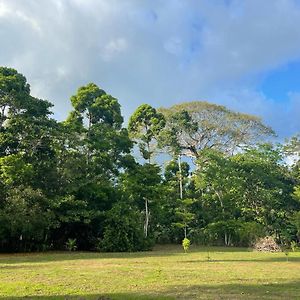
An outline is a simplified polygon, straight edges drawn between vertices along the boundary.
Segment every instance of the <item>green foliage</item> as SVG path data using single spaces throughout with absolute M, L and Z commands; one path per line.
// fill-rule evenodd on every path
M 130 118 L 128 126 L 128 130 L 131 136 L 138 144 L 142 157 L 150 163 L 153 152 L 151 148 L 151 142 L 158 137 L 159 133 L 165 125 L 165 121 L 164 116 L 156 111 L 156 109 L 147 104 L 141 104 Z
M 168 144 L 174 148 L 172 145 L 176 145 L 175 148 L 179 148 L 182 154 L 196 158 L 200 158 L 200 151 L 207 149 L 214 149 L 231 153 L 241 145 L 249 145 L 254 143 L 266 136 L 273 135 L 273 130 L 264 125 L 258 117 L 234 112 L 223 106 L 218 105 L 202 101 L 195 101 L 193 102 L 187 102 L 175 105 L 169 108 L 161 108 L 159 111 L 164 114 L 167 121 L 167 127 L 170 133 L 166 135 L 172 137 L 166 139 Z
M 190 247 L 190 243 L 191 244 L 189 239 L 188 238 L 184 238 L 182 242 L 182 245 L 185 253 L 187 253 Z
M 237 235 L 238 233 L 238 239 L 235 243 L 236 245 L 243 246 L 252 246 L 256 240 L 266 235 L 266 231 L 265 227 L 261 224 L 251 221 L 253 222 L 241 222 L 241 226 L 237 228 L 238 230 Z
M 187 234 L 187 230 L 188 226 L 194 218 L 195 216 L 195 214 L 191 212 L 191 205 L 195 202 L 193 201 L 195 200 L 186 198 L 187 199 L 178 199 L 179 205 L 178 203 L 178 207 L 175 210 L 176 221 L 178 221 L 173 224 L 176 226 L 180 228 L 184 229 L 184 235 L 186 238 Z
M 87 117 L 89 127 L 93 124 L 102 123 L 106 123 L 117 128 L 120 128 L 123 121 L 120 111 L 120 106 L 117 100 L 98 87 L 95 83 L 89 83 L 89 84 L 78 89 L 77 94 L 71 97 L 71 102 L 76 112 L 83 117 Z M 71 115 L 74 116 L 74 113 Z
M 25 183 L 29 181 L 29 180 L 32 175 L 33 170 L 33 166 L 29 163 L 24 162 L 24 158 L 21 154 L 17 153 L 19 154 L 13 154 L 2 157 L 0 157 L 0 178 L 3 183 L 8 186 L 17 186 Z
M 75 239 L 69 238 L 66 243 L 65 246 L 68 251 L 76 251 L 77 247 L 77 240 Z
M 45 242 L 47 232 L 51 226 L 53 218 L 53 213 L 47 209 L 47 200 L 40 190 L 34 190 L 29 187 L 19 187 L 9 190 L 5 202 L 5 206 L 0 211 L 0 233 L 1 247 L 8 250 L 19 251 L 29 251 L 38 250 L 40 245 Z
M 120 202 L 120 203 L 115 204 L 108 214 L 105 228 L 104 235 L 101 245 L 102 251 L 119 252 L 136 251 L 147 250 L 150 245 L 148 241 L 145 240 L 143 232 L 143 227 L 141 219 L 139 214 L 137 210 L 134 206 L 130 206 L 124 203 Z
M 71 245 L 75 241 L 79 250 L 134 251 L 149 249 L 153 242 L 179 243 L 183 236 L 191 238 L 194 243 L 249 246 L 258 238 L 273 234 L 282 245 L 300 241 L 300 164 L 298 159 L 292 166 L 284 165 L 288 154 L 299 155 L 299 137 L 295 137 L 282 147 L 257 142 L 273 133 L 259 118 L 231 111 L 225 107 L 201 101 L 189 102 L 157 110 L 147 104 L 140 105 L 129 120 L 128 129 L 122 127 L 123 119 L 118 100 L 93 83 L 80 87 L 71 98 L 73 109 L 65 121 L 59 122 L 51 118 L 52 103 L 32 96 L 26 78 L 13 69 L 0 66 L 0 251 L 32 251 L 50 249 L 65 249 L 66 243 Z M 152 159 L 158 149 L 167 153 L 171 158 L 168 164 L 154 165 Z M 139 164 L 134 157 L 136 144 L 147 163 Z M 160 156 L 159 161 L 164 160 L 166 156 Z
M 299 248 L 297 242 L 293 241 L 292 241 L 290 245 L 292 252 L 295 252 L 299 250 Z

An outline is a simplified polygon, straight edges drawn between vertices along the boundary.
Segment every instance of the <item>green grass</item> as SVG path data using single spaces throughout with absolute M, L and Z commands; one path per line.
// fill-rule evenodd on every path
M 32 254 L 0 254 L 0 299 L 49 299 L 93 299 L 97 300 L 158 299 L 300 299 L 300 253 L 290 253 L 288 262 L 284 253 L 263 253 L 253 252 L 240 248 L 212 248 L 196 247 L 192 248 L 190 253 L 184 255 L 180 246 L 161 246 L 151 252 L 129 253 L 89 253 L 81 252 L 69 253 L 63 252 L 59 253 L 55 252 Z M 207 260 L 209 250 L 211 261 Z

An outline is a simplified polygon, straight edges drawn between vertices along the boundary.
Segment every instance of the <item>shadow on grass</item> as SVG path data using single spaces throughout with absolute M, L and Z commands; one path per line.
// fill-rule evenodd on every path
M 208 284 L 202 285 L 185 285 L 169 286 L 167 290 L 149 292 L 148 295 L 136 293 L 126 294 L 128 293 L 118 294 L 107 294 L 99 295 L 95 294 L 74 296 L 70 295 L 38 296 L 16 297 L 0 297 L 1 300 L 17 300 L 21 299 L 42 300 L 99 300 L 160 300 L 183 299 L 262 299 L 300 299 L 300 281 L 295 281 L 291 282 L 279 283 L 266 284 L 268 283 L 256 284 L 247 284 L 243 283 L 239 284 L 215 285 Z
M 133 252 L 130 253 L 126 252 L 118 253 L 90 252 L 77 252 L 55 251 L 44 252 L 30 253 L 0 254 L 0 263 L 7 264 L 34 263 L 42 263 L 60 261 L 90 259 L 136 259 L 146 257 L 161 257 L 181 255 L 183 254 L 183 251 L 181 245 L 156 245 L 153 251 Z M 211 251 L 216 253 L 233 252 L 247 252 L 252 251 L 246 248 L 222 247 L 201 247 L 195 246 L 191 248 L 191 253 L 204 252 Z
M 157 245 L 153 251 L 135 252 L 118 252 L 114 253 L 94 252 L 77 252 L 55 251 L 32 253 L 1 254 L 0 255 L 0 268 L 8 267 L 7 265 L 13 265 L 29 263 L 31 264 L 38 263 L 43 263 L 75 260 L 100 259 L 133 259 L 157 257 L 181 256 L 184 255 L 181 245 Z M 222 247 L 207 247 L 193 246 L 190 252 L 192 254 L 209 252 L 212 257 L 212 261 L 217 262 L 262 262 L 281 262 L 286 261 L 286 256 L 282 252 L 282 256 L 272 257 L 262 257 L 247 259 L 221 259 L 223 260 L 213 259 L 213 254 L 219 255 L 224 253 L 253 252 L 252 249 L 246 248 Z M 206 262 L 205 258 L 197 260 L 184 261 L 181 263 L 189 263 Z M 291 255 L 288 261 L 296 262 L 300 261 L 300 256 L 295 257 Z M 5 264 L 5 266 L 1 266 L 1 264 Z
M 300 257 L 289 257 L 288 260 L 284 254 L 281 255 L 283 256 L 272 257 L 262 258 L 242 259 L 244 258 L 238 259 L 216 259 L 210 258 L 212 259 L 208 260 L 205 258 L 197 260 L 188 260 L 177 262 L 178 263 L 184 263 L 182 264 L 189 263 L 206 263 L 204 262 L 211 263 L 219 263 L 217 262 L 226 263 L 226 262 L 233 263 L 246 262 L 257 263 L 262 262 L 266 263 L 283 262 L 300 262 Z
M 29 253 L 7 254 L 0 254 L 0 264 L 10 264 L 33 263 L 40 263 L 55 262 L 73 260 L 99 259 L 135 259 L 147 257 L 163 257 L 177 255 L 180 253 L 172 252 L 160 252 L 156 251 L 138 252 L 127 253 L 129 252 L 116 253 L 88 252 L 65 252 L 63 251 L 59 252 L 55 251 L 51 252 L 35 253 Z

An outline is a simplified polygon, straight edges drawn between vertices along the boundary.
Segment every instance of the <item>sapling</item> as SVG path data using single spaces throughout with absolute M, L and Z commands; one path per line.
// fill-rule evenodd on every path
M 208 250 L 207 255 L 207 261 L 209 262 L 211 260 L 210 253 Z
M 76 251 L 77 247 L 77 242 L 76 238 L 72 239 L 73 238 L 69 238 L 66 243 L 66 245 L 65 245 L 67 250 L 70 251 Z
M 292 252 L 296 252 L 298 249 L 297 243 L 298 242 L 292 241 L 290 245 L 291 247 Z
M 185 253 L 187 253 L 188 249 L 189 251 L 190 245 L 190 240 L 188 238 L 184 238 L 182 242 L 183 250 L 184 248 Z
M 289 249 L 287 248 L 283 250 L 286 257 L 286 261 L 288 262 L 289 260 L 288 256 L 289 258 Z

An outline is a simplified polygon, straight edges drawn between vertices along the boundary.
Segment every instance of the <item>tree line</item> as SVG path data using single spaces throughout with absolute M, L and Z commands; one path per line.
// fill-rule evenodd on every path
M 52 117 L 52 104 L 48 101 L 34 97 L 30 94 L 30 86 L 23 75 L 11 68 L 0 66 L 0 251 L 41 251 L 55 249 L 62 249 L 71 244 L 79 250 L 112 251 L 136 251 L 150 249 L 156 243 L 180 243 L 185 236 L 194 243 L 214 245 L 239 246 L 249 246 L 259 237 L 273 235 L 282 245 L 300 241 L 300 165 L 299 161 L 300 141 L 297 136 L 282 144 L 274 143 L 275 133 L 257 117 L 232 111 L 226 107 L 202 101 L 187 102 L 169 107 L 155 108 L 147 104 L 140 105 L 129 119 L 128 126 L 125 128 L 119 101 L 92 82 L 81 88 L 70 98 L 72 109 L 65 121 L 59 122 Z

